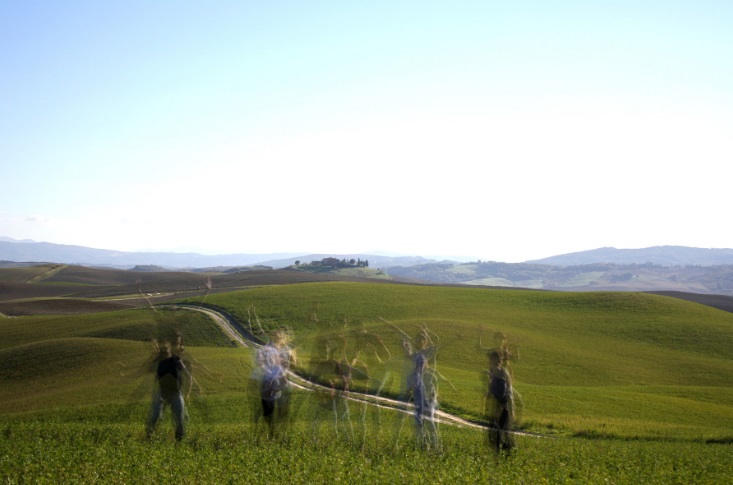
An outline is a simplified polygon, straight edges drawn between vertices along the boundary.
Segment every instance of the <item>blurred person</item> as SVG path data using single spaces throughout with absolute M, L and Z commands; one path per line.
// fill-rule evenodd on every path
M 284 379 L 280 398 L 277 402 L 277 408 L 278 418 L 286 425 L 290 418 L 292 387 L 288 379 L 288 375 L 291 371 L 291 369 L 297 367 L 297 354 L 291 343 L 292 337 L 288 328 L 282 328 L 274 333 L 273 344 L 277 354 L 278 363 L 282 371 Z
M 256 424 L 258 423 L 263 414 L 261 398 L 261 385 L 264 378 L 266 366 L 266 357 L 263 349 L 255 349 L 253 356 L 253 364 L 251 374 L 250 372 L 247 388 L 247 396 L 251 399 L 249 399 L 254 420 Z
M 511 451 L 515 446 L 511 431 L 514 419 L 514 411 L 512 378 L 503 365 L 501 353 L 497 350 L 491 350 L 488 354 L 489 368 L 487 372 L 488 376 L 488 389 L 485 394 L 485 406 L 486 414 L 489 425 L 489 445 L 497 454 L 502 451 Z
M 492 345 L 484 348 L 482 335 L 479 336 L 479 348 L 487 356 L 493 351 L 497 352 L 501 360 L 501 365 L 504 370 L 514 382 L 514 367 L 512 364 L 519 362 L 520 358 L 520 345 L 516 344 L 511 344 L 507 336 L 501 331 L 495 331 L 492 335 Z M 521 418 L 524 405 L 521 394 L 514 388 L 512 388 L 513 425 L 516 424 Z M 484 382 L 484 389 L 488 384 L 488 372 L 482 372 L 482 378 Z
M 150 341 L 151 345 L 151 349 L 150 353 L 143 363 L 136 370 L 129 371 L 126 364 L 123 362 L 118 362 L 118 364 L 122 369 L 119 374 L 124 377 L 138 378 L 147 374 L 152 374 L 156 372 L 158 363 L 162 358 L 161 349 L 157 338 L 151 337 Z M 147 387 L 147 384 L 143 384 Z
M 479 337 L 479 345 L 480 349 L 488 352 L 493 351 L 498 352 L 501 358 L 503 367 L 511 374 L 510 363 L 519 361 L 520 357 L 520 347 L 518 344 L 513 351 L 510 348 L 509 340 L 504 333 L 500 331 L 495 331 L 492 336 L 492 347 L 484 347 L 482 334 Z
M 262 408 L 262 416 L 267 424 L 270 435 L 274 435 L 277 423 L 287 427 L 289 419 L 292 388 L 288 378 L 291 366 L 297 363 L 295 351 L 290 344 L 290 336 L 284 328 L 279 330 L 271 331 L 266 345 L 259 349 L 256 355 L 257 365 L 254 372 L 260 379 L 259 388 L 260 400 Z
M 429 366 L 436 368 L 437 358 L 438 344 L 433 342 L 427 326 L 423 326 L 414 339 L 395 325 L 383 319 L 381 319 L 396 329 L 401 335 L 400 344 L 400 348 L 402 352 L 402 369 L 400 383 L 400 395 L 406 402 L 409 398 L 408 389 L 408 379 L 414 369 L 415 362 L 414 361 L 416 354 L 421 354 L 426 358 Z M 435 335 L 437 341 L 440 339 Z
M 146 428 L 148 439 L 152 435 L 166 406 L 170 406 L 173 416 L 176 440 L 181 441 L 185 435 L 185 409 L 183 391 L 185 383 L 190 391 L 192 383 L 192 376 L 178 355 L 172 354 L 170 343 L 166 342 L 160 347 L 158 363 L 155 374 L 155 384 L 150 413 Z
M 278 401 L 282 398 L 283 390 L 287 383 L 287 377 L 281 364 L 279 354 L 277 349 L 271 340 L 267 345 L 258 350 L 258 359 L 260 363 L 260 367 L 258 371 L 260 377 L 259 388 L 260 402 L 262 411 L 261 415 L 266 423 L 270 436 L 273 436 L 275 431 L 275 412 L 278 405 Z
M 349 360 L 352 367 L 359 368 L 364 375 L 366 380 L 373 380 L 380 384 L 379 389 L 383 386 L 384 382 L 389 376 L 389 371 L 384 367 L 384 362 L 391 359 L 391 354 L 384 342 L 378 335 L 368 329 L 362 320 L 352 326 L 349 333 L 349 340 L 351 344 Z
M 415 434 L 418 447 L 423 449 L 440 451 L 440 441 L 435 416 L 437 405 L 437 376 L 429 369 L 427 356 L 417 351 L 413 356 L 413 370 L 408 379 L 408 393 L 411 394 L 414 406 Z
M 353 380 L 363 383 L 367 392 L 371 391 L 374 395 L 379 396 L 390 379 L 390 372 L 386 367 L 385 362 L 391 358 L 391 354 L 381 337 L 368 328 L 362 319 L 352 323 L 344 319 L 344 328 L 348 328 L 348 363 Z M 371 411 L 375 428 L 380 426 L 381 415 L 379 406 L 370 406 L 365 400 L 360 403 L 360 428 L 362 439 L 362 448 L 366 447 L 367 432 L 369 428 L 367 424 L 367 414 Z
M 314 390 L 314 394 L 316 403 L 312 420 L 312 433 L 315 440 L 319 442 L 321 431 L 321 422 L 332 419 L 334 436 L 338 437 L 343 433 L 348 441 L 353 441 L 354 437 L 353 423 L 351 421 L 348 397 L 352 377 L 351 368 L 346 362 L 334 358 L 328 339 L 322 339 L 316 342 L 315 356 L 310 361 L 310 374 L 321 384 Z
M 412 400 L 414 407 L 414 419 L 417 443 L 421 448 L 441 450 L 441 445 L 435 413 L 438 405 L 438 377 L 442 377 L 437 370 L 437 360 L 438 344 L 433 341 L 430 330 L 424 325 L 420 326 L 420 331 L 413 338 L 393 324 L 389 323 L 400 332 L 401 336 L 400 346 L 402 350 L 402 375 L 400 389 L 401 399 L 408 403 Z M 401 431 L 404 424 L 405 414 L 396 423 L 397 427 L 395 446 L 399 442 Z M 434 333 L 436 341 L 440 339 Z
M 202 393 L 203 389 L 195 377 L 194 378 L 195 371 L 203 372 L 207 377 L 221 381 L 220 374 L 214 375 L 207 366 L 194 358 L 190 353 L 191 352 L 186 353 L 186 349 L 181 332 L 177 330 L 176 335 L 176 350 L 175 354 L 179 357 L 188 371 L 191 375 L 191 385 L 185 398 L 189 398 L 194 386 L 195 386 L 198 394 Z

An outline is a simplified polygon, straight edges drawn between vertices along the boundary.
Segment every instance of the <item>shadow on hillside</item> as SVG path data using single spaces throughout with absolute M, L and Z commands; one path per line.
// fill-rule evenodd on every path
M 733 312 L 733 297 L 725 295 L 703 294 L 691 293 L 672 291 L 652 291 L 648 293 L 677 298 L 705 305 L 729 312 Z

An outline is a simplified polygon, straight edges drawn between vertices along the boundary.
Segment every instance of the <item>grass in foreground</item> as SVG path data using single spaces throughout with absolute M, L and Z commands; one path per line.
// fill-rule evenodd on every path
M 90 410 L 91 418 L 67 415 L 64 422 L 39 416 L 18 421 L 0 420 L 0 480 L 4 483 L 168 483 L 496 483 L 725 483 L 733 469 L 733 445 L 681 442 L 518 437 L 518 450 L 512 455 L 498 459 L 488 451 L 483 432 L 467 428 L 441 427 L 443 449 L 442 453 L 421 450 L 414 446 L 410 417 L 406 420 L 397 440 L 400 418 L 395 412 L 381 410 L 377 424 L 370 408 L 365 428 L 360 426 L 360 407 L 352 405 L 355 439 L 335 435 L 328 419 L 321 421 L 318 434 L 313 432 L 313 419 L 298 418 L 286 433 L 270 439 L 254 425 L 244 402 L 233 397 L 210 400 L 205 410 L 195 403 L 191 405 L 191 421 L 187 438 L 180 445 L 173 441 L 171 425 L 165 422 L 151 440 L 145 440 L 142 430 L 145 405 L 136 406 L 137 419 L 116 407 Z M 314 410 L 306 404 L 299 410 L 305 417 Z

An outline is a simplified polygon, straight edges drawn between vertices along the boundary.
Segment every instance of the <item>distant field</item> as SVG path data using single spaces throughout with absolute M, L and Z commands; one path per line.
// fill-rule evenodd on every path
M 51 264 L 44 264 L 40 265 L 6 268 L 0 268 L 1 281 L 5 283 L 26 283 L 32 280 L 39 275 L 47 272 L 59 265 Z
M 470 285 L 481 285 L 490 286 L 507 287 L 511 287 L 513 283 L 508 280 L 500 278 L 484 278 L 477 280 L 472 280 L 465 283 L 465 284 Z M 531 288 L 534 286 L 526 286 Z
M 143 272 L 60 265 L 42 264 L 16 268 L 0 268 L 0 313 L 9 316 L 29 316 L 47 314 L 80 314 L 146 306 L 150 303 L 162 303 L 193 295 L 201 298 L 208 293 L 224 292 L 253 286 L 291 284 L 303 282 L 332 281 L 362 281 L 358 274 L 347 275 L 321 274 L 293 271 L 280 271 L 264 270 L 227 274 L 221 273 L 209 274 L 182 272 Z M 207 286 L 207 280 L 213 284 L 210 290 Z
M 140 302 L 133 302 L 133 303 L 122 301 L 100 301 L 57 297 L 52 299 L 27 299 L 22 301 L 4 302 L 0 302 L 0 312 L 8 316 L 22 316 L 56 314 L 68 314 L 70 315 L 88 313 L 97 313 L 121 310 L 133 306 L 139 306 Z
M 438 370 L 442 373 L 440 400 L 442 409 L 481 422 L 482 371 L 486 366 L 485 350 L 494 331 L 503 331 L 521 358 L 512 364 L 516 388 L 522 399 L 520 428 L 541 436 L 520 437 L 517 455 L 494 463 L 481 431 L 442 425 L 443 453 L 424 452 L 413 448 L 411 418 L 356 403 L 351 406 L 352 438 L 332 432 L 333 414 L 320 408 L 312 393 L 297 392 L 290 432 L 272 441 L 262 436 L 253 422 L 257 400 L 248 389 L 252 366 L 251 350 L 236 347 L 207 316 L 187 310 L 153 309 L 144 298 L 133 300 L 140 308 L 71 315 L 58 314 L 63 306 L 111 304 L 78 298 L 78 293 L 129 296 L 139 291 L 134 282 L 102 278 L 89 289 L 77 285 L 94 283 L 82 272 L 64 275 L 65 269 L 53 275 L 53 286 L 77 284 L 69 295 L 35 300 L 38 311 L 51 313 L 0 319 L 0 480 L 4 482 L 132 482 L 170 480 L 197 482 L 329 482 L 334 480 L 416 482 L 429 475 L 439 482 L 576 483 L 725 483 L 733 467 L 733 313 L 666 296 L 635 293 L 580 293 L 354 282 L 274 283 L 288 275 L 239 275 L 216 280 L 206 302 L 256 330 L 254 308 L 264 331 L 284 327 L 291 329 L 299 358 L 299 371 L 307 374 L 316 336 L 339 335 L 352 343 L 361 325 L 384 340 L 392 357 L 384 363 L 393 376 L 382 393 L 395 397 L 398 393 L 400 333 L 393 325 L 413 336 L 423 323 L 439 338 Z M 197 383 L 189 403 L 189 435 L 181 446 L 173 446 L 170 425 L 166 421 L 151 442 L 144 440 L 142 429 L 150 399 L 149 338 L 174 340 L 178 331 L 184 336 Z M 173 294 L 152 302 L 177 298 L 199 306 L 207 293 L 196 286 L 176 293 L 174 288 L 203 284 L 203 278 L 178 283 L 156 274 L 143 283 L 143 290 Z M 42 294 L 49 285 L 20 283 L 35 273 L 25 271 L 0 284 L 30 287 Z M 25 298 L 0 304 L 35 306 L 30 292 Z M 356 388 L 374 389 L 362 380 Z M 225 284 L 236 284 L 240 289 L 225 290 Z
M 254 286 L 292 284 L 310 282 L 341 281 L 365 281 L 359 274 L 345 274 L 313 273 L 290 270 L 268 270 L 246 271 L 237 273 L 145 272 L 70 266 L 65 267 L 47 277 L 42 277 L 57 265 L 38 265 L 18 268 L 0 268 L 0 302 L 60 296 L 81 299 L 85 298 L 106 299 L 147 295 L 165 295 L 161 298 L 170 299 L 168 295 L 177 295 L 179 298 L 188 294 L 204 295 L 207 291 L 206 282 L 211 279 L 213 293 Z M 391 283 L 385 279 L 383 283 Z

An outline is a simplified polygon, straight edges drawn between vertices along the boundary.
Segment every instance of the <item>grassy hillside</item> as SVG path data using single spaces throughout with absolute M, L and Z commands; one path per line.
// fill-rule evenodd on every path
M 234 273 L 145 272 L 49 264 L 12 268 L 0 268 L 0 316 L 28 316 L 50 314 L 76 314 L 104 312 L 146 306 L 152 303 L 160 303 L 194 295 L 202 301 L 208 293 L 215 293 L 262 285 L 276 285 L 320 281 L 362 281 L 364 276 L 357 271 L 347 271 L 343 274 L 313 273 L 286 270 L 278 271 L 268 270 L 246 271 Z
M 456 389 L 444 382 L 441 389 L 443 407 L 478 418 L 483 387 L 479 375 L 486 366 L 485 353 L 478 347 L 480 336 L 486 347 L 494 330 L 506 333 L 513 347 L 521 346 L 520 360 L 512 365 L 517 387 L 524 400 L 524 427 L 546 431 L 548 427 L 582 435 L 590 433 L 625 436 L 661 436 L 712 439 L 733 437 L 733 314 L 664 296 L 628 293 L 566 293 L 458 288 L 333 283 L 261 288 L 210 296 L 209 302 L 225 309 L 242 321 L 248 320 L 247 309 L 253 305 L 265 330 L 286 326 L 292 329 L 305 371 L 318 334 L 342 332 L 349 339 L 354 323 L 364 324 L 387 344 L 393 358 L 384 365 L 394 374 L 400 374 L 399 332 L 381 320 L 388 320 L 413 336 L 423 323 L 440 337 L 439 370 Z M 389 394 L 398 395 L 397 380 L 386 387 Z M 638 406 L 640 399 L 649 405 Z
M 178 330 L 182 333 L 188 345 L 228 345 L 228 341 L 208 318 L 200 314 L 183 310 L 176 311 L 144 309 L 138 309 L 72 317 L 62 316 L 41 316 L 6 319 L 0 320 L 0 349 L 42 341 L 63 338 L 86 337 L 118 339 L 144 342 L 154 338 L 174 341 Z
M 147 378 L 146 388 L 150 386 L 150 372 L 140 372 L 151 352 L 150 339 L 175 342 L 178 332 L 183 335 L 186 345 L 196 348 L 203 345 L 207 347 L 231 347 L 231 342 L 206 316 L 188 311 L 169 311 L 145 309 L 70 317 L 61 316 L 29 317 L 0 320 L 0 412 L 36 411 L 61 404 L 78 405 L 124 397 L 125 392 L 117 393 L 118 389 L 131 385 L 136 388 L 144 384 L 137 379 Z M 146 390 L 139 397 L 150 395 Z
M 83 299 L 112 299 L 116 301 L 140 299 L 139 305 L 145 304 L 143 294 L 155 302 L 164 301 L 189 295 L 202 296 L 208 292 L 219 292 L 263 285 L 278 285 L 308 282 L 343 281 L 363 281 L 365 275 L 358 271 L 341 274 L 326 273 L 314 273 L 292 270 L 256 270 L 233 273 L 217 272 L 206 273 L 186 272 L 146 272 L 49 264 L 15 268 L 0 268 L 0 302 L 15 303 L 47 297 L 59 297 Z M 210 281 L 211 289 L 206 286 Z
M 519 437 L 519 453 L 498 462 L 491 459 L 482 430 L 441 425 L 443 453 L 415 450 L 411 417 L 353 402 L 350 408 L 351 435 L 334 426 L 334 416 L 310 392 L 295 392 L 291 426 L 270 440 L 255 423 L 258 397 L 250 391 L 251 350 L 237 347 L 207 317 L 190 311 L 145 308 L 74 316 L 50 315 L 0 318 L 0 482 L 137 482 L 166 480 L 179 482 L 322 483 L 337 481 L 418 483 L 428 477 L 437 482 L 564 483 L 724 483 L 733 468 L 733 314 L 666 296 L 625 293 L 568 293 L 356 283 L 308 283 L 294 285 L 262 286 L 208 296 L 207 302 L 228 311 L 245 324 L 254 307 L 264 330 L 286 327 L 292 330 L 302 371 L 309 371 L 309 358 L 317 336 L 340 335 L 354 344 L 359 330 L 367 329 L 384 340 L 392 357 L 384 365 L 395 377 L 400 374 L 399 331 L 386 320 L 413 336 L 423 323 L 439 338 L 438 370 L 444 375 L 440 399 L 442 407 L 478 419 L 484 386 L 479 373 L 485 366 L 485 351 L 495 330 L 503 331 L 520 358 L 511 365 L 523 402 L 521 427 L 543 435 Z M 187 343 L 186 357 L 197 381 L 187 405 L 190 419 L 186 441 L 174 447 L 171 426 L 166 419 L 150 441 L 142 434 L 152 388 L 149 338 L 172 339 L 181 331 Z M 386 388 L 392 396 L 399 392 L 396 378 Z M 190 301 L 200 305 L 200 295 Z
M 26 266 L 7 268 L 0 268 L 1 281 L 11 283 L 27 283 L 32 282 L 36 279 L 45 274 L 51 274 L 55 269 L 64 267 L 64 265 L 49 264 Z

